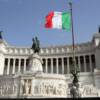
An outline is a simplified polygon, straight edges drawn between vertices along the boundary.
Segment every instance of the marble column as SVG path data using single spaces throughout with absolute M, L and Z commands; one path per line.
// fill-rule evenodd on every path
M 10 66 L 10 58 L 8 58 L 8 62 L 7 71 L 7 76 L 9 74 Z
M 86 67 L 86 56 L 85 55 L 83 56 L 84 60 L 84 72 L 87 72 Z
M 56 67 L 57 75 L 59 73 L 58 64 L 58 58 L 56 58 Z
M 62 74 L 64 74 L 64 58 L 62 58 L 61 62 L 62 60 Z
M 46 73 L 48 73 L 48 68 L 47 63 L 47 59 L 45 59 L 45 63 Z
M 81 66 L 80 61 L 80 56 L 78 56 L 78 66 L 80 71 L 81 71 L 81 67 L 79 66 Z
M 90 65 L 90 72 L 92 72 L 92 66 L 91 55 L 89 55 Z
M 67 73 L 69 74 L 70 73 L 69 64 L 69 57 L 67 57 Z
M 26 59 L 24 59 L 24 73 L 26 70 Z
M 53 73 L 53 58 L 51 58 L 51 73 Z
M 18 72 L 20 72 L 21 66 L 21 59 L 19 59 L 18 66 Z
M 15 74 L 15 59 L 13 59 L 13 72 L 11 73 Z

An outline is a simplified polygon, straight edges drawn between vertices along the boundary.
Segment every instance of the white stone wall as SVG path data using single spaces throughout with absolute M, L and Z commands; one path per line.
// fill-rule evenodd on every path
M 100 69 L 100 49 L 98 47 L 95 52 L 96 64 L 97 69 Z
M 3 75 L 4 67 L 4 56 L 0 51 L 0 75 Z
M 31 75 L 29 76 L 25 75 L 21 76 L 21 82 L 22 80 L 21 84 L 22 82 L 21 86 L 21 90 L 23 90 L 23 87 L 25 91 L 22 91 L 20 95 L 22 97 L 26 96 L 37 97 L 48 97 L 46 98 L 51 97 L 49 98 L 56 97 L 67 97 L 67 93 L 68 83 L 67 85 L 65 76 L 61 75 L 57 75 L 57 74 L 55 75 L 51 74 L 53 75 L 49 74 L 42 74 L 44 73 L 40 74 L 39 73 L 35 75 Z M 31 91 L 29 92 L 30 89 L 28 88 L 31 88 Z
M 2 40 L 0 40 L 0 75 L 3 75 L 4 65 L 4 56 L 5 58 L 4 53 L 6 53 L 6 48 L 5 50 L 6 45 L 4 41 Z
M 95 85 L 99 90 L 100 88 L 100 70 L 96 69 L 94 71 L 94 77 Z
M 67 81 L 66 82 L 66 77 L 64 75 L 52 74 L 45 74 L 41 73 L 41 74 L 39 73 L 35 74 L 29 73 L 31 74 L 27 73 L 29 74 L 18 74 L 14 76 L 1 76 L 0 79 L 0 98 L 4 97 L 5 98 L 9 98 L 7 97 L 12 98 L 16 97 L 19 98 L 32 98 L 30 97 L 35 98 L 33 97 L 40 98 L 70 98 L 71 96 L 70 97 L 70 92 L 69 83 L 71 82 L 69 77 L 68 79 L 67 77 Z M 87 97 L 100 97 L 100 89 L 99 89 L 92 84 L 94 83 L 85 84 L 85 80 L 84 82 L 78 83 L 80 84 L 79 86 L 79 90 L 82 98 Z
M 19 87 L 19 84 L 18 86 L 19 79 L 15 77 L 11 76 L 0 76 L 0 98 L 9 98 L 7 97 L 12 98 L 19 96 L 18 95 L 19 89 L 18 91 Z
M 85 73 L 80 73 L 79 76 L 79 82 L 85 85 L 86 84 L 94 84 L 95 83 L 94 78 L 94 74 L 90 72 L 83 72 Z

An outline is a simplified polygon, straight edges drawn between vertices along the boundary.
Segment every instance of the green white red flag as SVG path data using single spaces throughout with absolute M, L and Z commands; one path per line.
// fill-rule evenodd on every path
M 46 16 L 45 27 L 48 28 L 52 28 L 65 29 L 68 31 L 72 30 L 71 29 L 71 16 L 70 12 L 64 12 L 66 13 L 62 12 L 51 12 Z

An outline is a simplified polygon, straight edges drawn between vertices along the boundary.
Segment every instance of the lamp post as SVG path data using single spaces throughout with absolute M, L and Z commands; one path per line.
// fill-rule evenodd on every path
M 76 66 L 75 55 L 75 47 L 74 36 L 73 23 L 73 19 L 72 6 L 72 2 L 69 2 L 70 9 L 71 17 L 71 25 L 72 39 L 72 44 L 73 56 L 72 60 L 71 73 L 73 77 L 73 80 L 71 84 L 69 85 L 71 85 L 70 88 L 70 93 L 71 97 L 76 98 L 80 97 L 79 90 L 79 83 L 77 82 L 79 82 L 78 78 L 79 68 L 80 67 Z
M 78 66 L 75 66 L 75 62 L 73 62 L 73 67 L 72 65 L 73 70 L 72 68 L 71 73 L 73 77 L 72 83 L 69 85 L 71 85 L 70 90 L 70 94 L 72 98 L 77 98 L 81 97 L 79 90 L 79 71 L 80 73 L 79 68 Z

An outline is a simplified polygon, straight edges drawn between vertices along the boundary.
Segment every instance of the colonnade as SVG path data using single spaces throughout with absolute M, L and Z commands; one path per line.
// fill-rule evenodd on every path
M 43 57 L 43 62 L 44 62 L 43 66 L 43 70 L 45 73 L 49 73 L 64 74 L 69 74 L 71 70 L 72 66 L 72 57 L 54 57 L 56 58 L 51 57 L 47 58 L 48 57 L 44 58 Z M 79 56 L 75 56 L 76 66 L 79 68 L 81 72 L 92 72 L 95 67 L 95 55 L 91 54 L 93 55 L 85 55 Z
M 15 74 L 17 72 L 24 72 L 29 69 L 28 66 L 29 68 L 28 63 L 29 65 L 29 59 L 23 58 L 5 58 L 4 70 L 4 74 L 8 74 L 6 75 L 11 74 Z
M 50 56 L 52 57 L 44 57 L 42 58 L 43 62 L 43 72 L 45 73 L 49 73 L 64 74 L 69 74 L 71 70 L 72 66 L 72 57 L 70 56 L 71 57 L 67 56 L 69 57 L 62 56 L 56 57 L 52 56 L 54 57 Z M 29 65 L 28 67 L 29 61 L 29 59 L 27 58 L 5 58 L 4 70 L 4 74 L 15 74 L 17 72 L 23 72 L 29 70 Z M 76 66 L 78 66 L 81 72 L 92 72 L 95 67 L 95 55 L 93 54 L 89 54 L 91 55 L 87 55 L 75 56 Z

